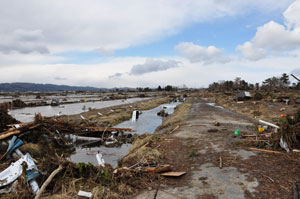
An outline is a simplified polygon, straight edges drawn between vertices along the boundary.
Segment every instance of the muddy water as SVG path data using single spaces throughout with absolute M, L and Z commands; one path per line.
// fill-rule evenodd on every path
M 97 166 L 96 153 L 102 153 L 104 161 L 109 164 L 110 164 L 115 168 L 119 159 L 126 155 L 132 144 L 124 144 L 119 147 L 107 147 L 103 146 L 91 147 L 77 147 L 75 153 L 70 156 L 70 160 L 76 163 L 82 162 L 87 163 L 91 163 Z M 115 126 L 121 128 L 131 128 L 137 132 L 134 133 L 141 134 L 148 132 L 149 133 L 153 133 L 158 126 L 163 122 L 163 117 L 157 116 L 157 112 L 163 109 L 170 114 L 173 114 L 175 107 L 180 103 L 172 103 L 170 104 L 164 104 L 151 110 L 145 111 L 141 114 L 136 122 L 132 122 L 131 120 L 126 121 Z
M 98 109 L 118 105 L 131 103 L 143 100 L 150 99 L 148 98 L 128 98 L 130 99 L 122 100 L 100 101 L 94 102 L 76 103 L 72 104 L 68 104 L 57 106 L 48 106 L 30 107 L 19 109 L 14 110 L 10 110 L 9 112 L 13 117 L 22 122 L 29 122 L 33 121 L 35 113 L 41 113 L 43 117 L 44 116 L 49 117 L 57 115 L 70 115 L 77 114 L 88 111 L 90 108 L 93 109 Z

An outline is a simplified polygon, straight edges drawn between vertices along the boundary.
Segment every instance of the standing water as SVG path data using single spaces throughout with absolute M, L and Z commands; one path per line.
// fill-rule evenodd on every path
M 9 111 L 9 114 L 13 116 L 13 117 L 21 122 L 32 122 L 34 119 L 34 115 L 38 113 L 42 113 L 42 116 L 49 117 L 61 115 L 69 115 L 78 114 L 83 112 L 87 112 L 90 109 L 99 109 L 107 107 L 119 105 L 123 104 L 127 104 L 143 100 L 150 99 L 148 98 L 128 98 L 130 99 L 122 100 L 116 100 L 104 101 L 90 102 L 80 103 L 66 104 L 58 106 L 46 106 L 30 107 L 12 110 Z
M 105 162 L 115 167 L 116 167 L 119 159 L 126 155 L 130 148 L 132 144 L 123 144 L 119 147 L 107 147 L 103 146 L 89 147 L 76 147 L 76 150 L 74 154 L 70 156 L 70 160 L 76 163 L 83 162 L 87 163 L 91 163 L 98 166 L 96 155 L 98 152 L 102 154 Z M 119 128 L 130 128 L 136 131 L 135 133 L 138 134 L 149 133 L 153 133 L 158 126 L 163 122 L 164 119 L 156 114 L 160 111 L 163 110 L 169 114 L 173 113 L 175 108 L 179 103 L 171 103 L 169 104 L 164 104 L 160 106 L 150 110 L 144 111 L 139 116 L 136 121 L 129 120 L 119 124 L 114 127 Z

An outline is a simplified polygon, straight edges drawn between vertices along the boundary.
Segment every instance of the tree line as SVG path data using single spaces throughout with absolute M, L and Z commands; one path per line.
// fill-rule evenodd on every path
M 275 76 L 268 78 L 261 83 L 263 84 L 257 83 L 253 84 L 247 82 L 239 77 L 236 77 L 233 81 L 231 80 L 227 81 L 223 80 L 218 82 L 214 82 L 208 86 L 208 90 L 213 91 L 235 91 L 242 90 L 246 91 L 255 90 L 263 90 L 270 91 L 288 89 L 293 89 L 300 90 L 300 83 L 293 83 L 291 86 L 290 77 L 285 73 L 284 72 L 281 76 L 275 77 Z

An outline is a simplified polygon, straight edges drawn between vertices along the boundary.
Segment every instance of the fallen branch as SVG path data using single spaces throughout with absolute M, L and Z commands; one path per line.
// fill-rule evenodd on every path
M 262 175 L 269 179 L 273 184 L 274 182 L 274 180 L 270 177 L 266 175 Z
M 180 126 L 179 125 L 175 127 L 169 134 L 171 134 L 177 130 Z
M 63 169 L 62 165 L 59 165 L 59 167 L 53 171 L 47 179 L 43 184 L 41 188 L 38 192 L 34 199 L 38 199 L 42 196 L 41 195 L 45 189 L 49 184 L 55 176 L 56 175 Z
M 255 148 L 248 148 L 253 151 L 257 151 L 269 153 L 279 154 L 283 154 L 281 152 L 277 151 L 268 150 Z
M 220 169 L 222 169 L 223 165 L 222 157 L 220 157 Z

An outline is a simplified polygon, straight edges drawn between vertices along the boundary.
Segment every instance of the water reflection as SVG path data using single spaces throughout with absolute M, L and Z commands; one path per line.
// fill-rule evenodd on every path
M 119 159 L 126 155 L 130 148 L 132 144 L 123 144 L 119 147 L 112 147 L 114 148 L 102 146 L 86 147 L 85 148 L 81 147 L 76 147 L 76 150 L 74 154 L 70 156 L 70 160 L 76 163 L 82 162 L 89 163 L 89 162 L 95 165 L 97 165 L 96 155 L 98 152 L 102 153 L 104 159 L 106 163 L 110 164 L 115 168 Z M 157 112 L 163 109 L 168 113 L 171 114 L 174 112 L 175 108 L 179 103 L 171 103 L 169 104 L 164 104 L 160 106 L 150 110 L 145 111 L 141 114 L 136 122 L 132 122 L 131 120 L 126 121 L 115 126 L 119 128 L 131 128 L 137 132 L 134 133 L 141 134 L 148 132 L 149 133 L 153 133 L 158 126 L 162 123 L 164 118 L 157 116 Z
M 69 115 L 78 114 L 83 112 L 87 112 L 90 109 L 98 109 L 118 105 L 131 103 L 143 100 L 149 99 L 151 98 L 128 98 L 130 99 L 122 100 L 101 101 L 93 102 L 78 103 L 70 104 L 66 104 L 59 106 L 46 106 L 32 107 L 28 107 L 20 109 L 10 110 L 9 112 L 13 117 L 22 122 L 29 122 L 33 121 L 35 113 L 41 113 L 43 117 L 44 116 L 49 117 L 57 115 Z

